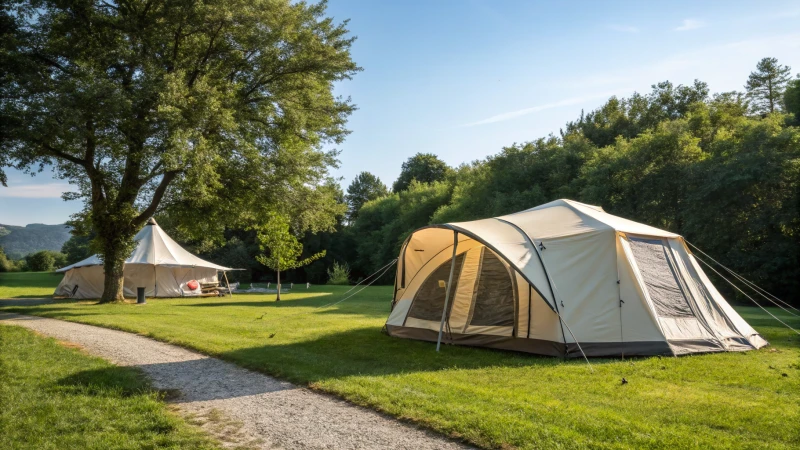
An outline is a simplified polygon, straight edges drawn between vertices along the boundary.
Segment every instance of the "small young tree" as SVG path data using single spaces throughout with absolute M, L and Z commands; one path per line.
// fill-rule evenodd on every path
M 259 262 L 277 272 L 277 294 L 276 301 L 280 301 L 281 286 L 280 272 L 301 267 L 307 265 L 316 260 L 325 256 L 326 252 L 322 251 L 306 258 L 300 259 L 304 247 L 290 230 L 290 223 L 287 217 L 279 215 L 273 215 L 267 223 L 259 230 L 257 234 L 261 250 L 268 253 L 255 257 Z
M 763 58 L 757 65 L 755 72 L 751 72 L 746 85 L 747 95 L 751 100 L 755 111 L 761 113 L 771 113 L 780 109 L 785 88 L 791 77 L 791 68 L 787 66 L 781 66 L 776 58 Z
M 347 263 L 340 264 L 338 261 L 334 261 L 332 266 L 327 271 L 329 285 L 348 285 L 349 283 L 350 269 Z

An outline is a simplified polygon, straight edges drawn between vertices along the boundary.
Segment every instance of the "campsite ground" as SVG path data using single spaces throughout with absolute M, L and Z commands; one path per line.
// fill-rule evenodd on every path
M 119 367 L 48 338 L 40 337 L 20 327 L 0 326 L 0 439 L 0 449 L 47 449 L 72 448 L 95 449 L 184 448 L 217 448 L 216 444 L 205 438 L 199 430 L 187 425 L 160 400 L 160 394 L 151 389 L 147 381 L 136 369 Z
M 658 357 L 626 360 L 592 359 L 592 370 L 581 360 L 567 361 L 508 352 L 446 346 L 438 355 L 430 343 L 390 338 L 380 332 L 389 310 L 391 287 L 372 287 L 333 308 L 315 308 L 341 298 L 347 287 L 318 286 L 306 291 L 304 286 L 275 304 L 273 295 L 240 294 L 230 298 L 148 300 L 148 305 L 97 305 L 90 302 L 60 301 L 47 305 L 4 307 L 5 311 L 39 315 L 131 331 L 198 350 L 246 367 L 319 389 L 486 447 L 548 448 L 553 447 L 620 447 L 787 448 L 800 445 L 800 338 L 754 307 L 736 308 L 773 345 L 759 351 L 691 356 L 678 358 Z M 0 274 L 0 298 L 49 294 L 59 279 L 49 274 Z M 774 314 L 798 328 L 799 319 L 775 309 Z

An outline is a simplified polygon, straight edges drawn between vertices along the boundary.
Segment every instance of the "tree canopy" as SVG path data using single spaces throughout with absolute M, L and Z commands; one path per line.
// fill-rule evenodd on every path
M 799 76 L 788 83 L 784 95 L 784 104 L 787 112 L 795 115 L 794 116 L 795 123 L 800 124 L 800 74 Z
M 443 180 L 451 170 L 446 163 L 433 154 L 427 153 L 417 153 L 402 164 L 400 175 L 393 185 L 393 192 L 399 192 L 407 189 L 413 180 L 423 183 L 430 183 Z
M 345 197 L 348 206 L 347 219 L 352 222 L 358 217 L 358 213 L 364 204 L 388 194 L 388 189 L 379 178 L 369 172 L 364 171 L 358 174 L 347 188 L 347 193 Z
M 199 3 L 186 0 L 111 2 L 98 1 L 64 2 L 43 0 L 3 2 L 1 16 L 3 37 L 0 56 L 0 164 L 34 172 L 51 166 L 58 177 L 68 180 L 77 188 L 65 198 L 84 200 L 85 208 L 73 221 L 77 228 L 96 231 L 95 249 L 104 259 L 106 278 L 104 302 L 122 298 L 122 263 L 132 248 L 132 238 L 148 218 L 160 211 L 170 215 L 172 222 L 186 234 L 219 243 L 226 227 L 243 227 L 277 212 L 288 214 L 296 232 L 333 228 L 339 207 L 324 186 L 337 153 L 321 151 L 323 144 L 340 144 L 348 132 L 344 126 L 355 105 L 333 95 L 333 83 L 347 79 L 360 70 L 350 57 L 351 38 L 344 24 L 325 17 L 325 3 L 313 5 L 285 0 L 222 0 Z
M 751 73 L 745 86 L 748 97 L 752 100 L 753 111 L 761 113 L 771 113 L 781 109 L 782 107 L 783 94 L 787 84 L 791 77 L 791 67 L 780 65 L 777 59 L 768 57 L 759 61 L 755 71 Z

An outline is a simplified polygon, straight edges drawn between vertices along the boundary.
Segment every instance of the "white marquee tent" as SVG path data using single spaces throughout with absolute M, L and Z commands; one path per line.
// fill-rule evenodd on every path
M 235 270 L 203 260 L 185 250 L 165 233 L 158 225 L 154 219 L 150 219 L 140 232 L 134 238 L 137 246 L 130 257 L 126 259 L 124 270 L 124 296 L 135 297 L 137 287 L 145 287 L 145 294 L 149 297 L 180 297 L 191 290 L 185 285 L 191 280 L 196 280 L 200 283 L 218 282 L 217 272 Z M 104 284 L 104 275 L 102 259 L 95 255 L 84 260 L 58 270 L 66 274 L 56 289 L 54 295 L 83 299 L 99 298 L 103 294 Z
M 559 200 L 524 211 L 496 218 L 431 226 L 416 230 L 404 243 L 399 258 L 392 311 L 386 323 L 389 334 L 396 337 L 436 341 L 443 326 L 443 342 L 515 350 L 555 356 L 580 357 L 582 351 L 589 356 L 636 355 L 677 355 L 700 352 L 739 351 L 759 348 L 768 344 L 724 299 L 706 276 L 681 236 L 609 214 L 598 207 L 567 200 Z

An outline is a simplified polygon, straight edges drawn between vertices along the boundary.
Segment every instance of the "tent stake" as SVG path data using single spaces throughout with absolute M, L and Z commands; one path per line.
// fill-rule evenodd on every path
M 458 232 L 454 230 L 454 240 L 450 271 L 448 281 L 445 287 L 446 291 L 445 300 L 437 342 L 436 351 L 439 352 L 442 338 L 445 320 L 447 316 L 447 310 L 449 302 L 450 288 L 452 284 L 454 273 L 458 240 Z

